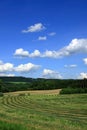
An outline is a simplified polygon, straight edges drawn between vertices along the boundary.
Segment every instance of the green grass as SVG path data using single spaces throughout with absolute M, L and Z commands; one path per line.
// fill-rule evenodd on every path
M 8 94 L 8 96 L 0 97 L 0 130 L 87 130 L 87 94 L 60 95 L 38 95 L 22 96 L 14 95 L 12 96 Z
M 9 122 L 4 121 L 0 121 L 0 130 L 27 130 L 24 126 L 17 124 L 16 124 Z
M 29 82 L 10 82 L 8 83 L 19 84 L 25 84 Z

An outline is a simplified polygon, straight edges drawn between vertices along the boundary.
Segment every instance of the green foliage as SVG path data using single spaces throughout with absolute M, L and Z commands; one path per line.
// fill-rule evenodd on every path
M 69 94 L 82 93 L 87 93 L 87 88 L 82 89 L 84 88 L 73 88 L 69 87 L 67 88 L 63 88 L 60 92 L 60 94 Z
M 87 88 L 87 79 L 79 80 L 66 79 L 68 80 L 61 79 L 63 80 L 55 79 L 45 79 L 39 78 L 35 79 L 22 77 L 0 77 L 1 78 L 0 83 L 0 92 L 4 92 L 2 93 L 9 92 L 19 91 L 32 90 L 46 90 L 59 89 L 67 88 L 71 87 L 69 88 L 74 88 L 74 90 L 71 91 L 79 91 L 77 90 L 76 89 L 77 88 L 82 88 L 81 92 L 82 90 L 83 92 L 85 88 L 86 89 Z M 69 92 L 72 90 L 67 89 L 68 92 L 69 90 Z M 63 90 L 66 91 L 65 89 Z M 85 89 L 85 93 L 86 91 Z
M 26 96 L 26 94 L 24 93 L 20 93 L 19 96 Z

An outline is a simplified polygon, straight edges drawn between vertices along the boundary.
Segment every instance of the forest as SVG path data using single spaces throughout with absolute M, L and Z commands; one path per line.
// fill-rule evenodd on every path
M 17 77 L 0 77 L 0 92 L 4 92 L 2 93 L 9 92 L 19 91 L 32 90 L 47 90 L 58 89 L 62 89 L 61 93 L 68 93 L 66 92 L 67 90 L 69 94 L 70 93 L 74 91 L 74 93 L 77 93 L 81 91 L 82 93 L 87 92 L 87 79 L 47 79 L 39 78 L 35 79 L 33 78 Z

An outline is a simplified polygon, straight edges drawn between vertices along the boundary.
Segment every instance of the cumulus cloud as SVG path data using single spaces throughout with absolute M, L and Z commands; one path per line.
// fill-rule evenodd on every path
M 43 77 L 49 79 L 61 79 L 62 77 L 59 73 L 53 70 L 48 69 L 44 69 L 43 72 Z
M 78 66 L 76 64 L 72 64 L 70 65 L 64 65 L 65 68 L 74 68 Z
M 85 53 L 83 52 L 87 53 L 87 39 L 73 39 L 69 45 L 64 48 L 64 50 L 68 51 L 70 53 L 68 54 L 81 53 Z
M 83 60 L 86 65 L 87 65 L 87 58 L 84 58 Z
M 42 57 L 54 58 L 58 58 L 59 56 L 60 55 L 56 52 L 58 51 L 54 51 L 46 50 L 42 55 Z
M 34 32 L 38 32 L 41 31 L 45 29 L 45 26 L 41 23 L 37 23 L 33 25 L 31 25 L 31 26 L 26 29 L 28 30 L 22 30 L 23 33 L 27 33 L 32 32 L 30 33 Z
M 5 63 L 1 62 L 0 65 L 0 73 L 11 71 L 13 71 L 14 67 L 14 65 L 10 63 Z
M 78 76 L 78 79 L 82 79 L 87 78 L 87 73 L 83 72 L 79 74 L 81 75 Z
M 24 50 L 25 49 L 20 48 L 18 49 L 16 49 L 14 55 L 15 56 L 24 57 L 28 57 L 29 56 L 29 52 Z
M 66 56 L 69 56 L 73 54 L 82 53 L 87 53 L 87 39 L 73 39 L 69 44 L 68 46 L 64 46 L 66 47 L 59 49 L 61 50 L 55 51 L 46 51 L 44 54 L 45 57 L 58 58 Z
M 38 56 L 42 57 L 55 58 L 59 58 L 72 55 L 74 54 L 83 53 L 87 53 L 87 39 L 73 39 L 68 45 L 64 47 L 59 50 L 55 51 L 56 50 L 47 50 L 44 52 L 43 53 L 38 50 L 40 55 Z M 22 49 L 18 50 L 20 49 L 18 49 L 16 50 L 14 55 L 17 56 L 31 57 L 29 55 L 32 55 L 28 53 L 30 52 L 27 51 L 25 51 Z
M 47 40 L 47 37 L 45 36 L 40 36 L 39 35 L 38 40 L 41 41 Z
M 16 72 L 21 73 L 32 73 L 37 71 L 35 70 L 37 70 L 42 66 L 30 63 L 24 64 L 20 64 L 17 66 L 15 66 L 11 63 L 4 63 L 0 61 L 1 65 L 0 63 L 0 76 L 15 76 L 15 74 L 12 74 L 13 72 L 16 73 L 14 72 L 18 73 Z M 10 72 L 11 72 L 12 73 L 10 73 Z
M 7 73 L 9 74 L 5 73 L 0 73 L 0 76 L 12 77 L 16 76 L 14 75 L 16 74 L 11 74 Z
M 12 72 L 14 71 L 14 65 L 10 63 L 2 63 L 4 62 L 0 60 L 0 76 L 12 76 L 12 77 L 16 75 L 9 73 Z
M 47 35 L 52 36 L 56 35 L 56 32 L 52 32 Z
M 41 55 L 40 51 L 39 50 L 35 50 L 34 52 L 29 55 L 29 57 L 40 57 Z
M 19 66 L 15 67 L 15 71 L 17 72 L 24 73 L 29 73 L 34 72 L 40 68 L 40 67 L 41 66 L 30 63 L 26 63 L 28 64 L 20 64 Z
M 33 57 L 31 58 L 36 57 L 40 57 L 41 55 L 40 51 L 38 50 L 33 51 L 35 52 L 30 53 L 22 48 L 18 48 L 20 49 L 16 49 L 14 55 L 14 56 L 21 57 Z
M 82 53 L 87 53 L 87 39 L 73 39 L 69 44 L 68 46 L 64 46 L 66 47 L 59 49 L 61 50 L 55 51 L 47 51 L 44 53 L 44 57 L 58 58 L 64 57 L 65 56 L 69 56 L 73 54 Z

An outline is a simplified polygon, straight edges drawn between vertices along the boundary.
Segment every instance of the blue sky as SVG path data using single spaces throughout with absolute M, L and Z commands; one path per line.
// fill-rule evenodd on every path
M 87 78 L 87 0 L 20 0 L 1 0 L 0 3 L 0 59 L 0 76 L 22 76 L 38 78 L 40 77 L 49 78 L 65 78 Z

